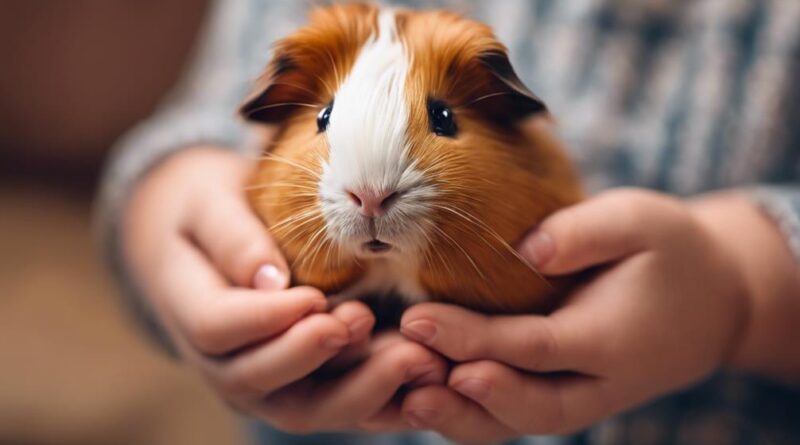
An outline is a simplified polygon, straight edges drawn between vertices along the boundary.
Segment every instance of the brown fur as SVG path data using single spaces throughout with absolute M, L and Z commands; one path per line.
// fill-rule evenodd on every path
M 410 109 L 409 136 L 412 157 L 441 194 L 433 216 L 435 225 L 421 270 L 420 282 L 434 299 L 492 312 L 542 311 L 551 305 L 556 289 L 527 265 L 512 249 L 527 231 L 555 210 L 578 201 L 583 196 L 576 176 L 562 149 L 543 124 L 543 104 L 515 77 L 504 49 L 488 27 L 447 12 L 402 12 L 398 14 L 398 32 L 413 56 L 406 87 Z M 325 236 L 323 219 L 317 204 L 316 179 L 328 149 L 325 139 L 316 133 L 316 113 L 330 101 L 365 40 L 376 27 L 376 8 L 360 5 L 321 9 L 313 14 L 310 26 L 279 43 L 272 66 L 261 82 L 259 93 L 242 110 L 250 119 L 280 124 L 279 135 L 259 168 L 250 194 L 255 209 L 267 222 L 291 263 L 295 282 L 314 285 L 332 293 L 357 280 L 365 266 L 342 256 Z M 426 106 L 429 97 L 442 101 L 453 109 L 460 132 L 456 138 L 437 137 L 430 131 Z M 296 105 L 266 108 L 269 112 L 259 115 L 259 108 L 282 103 L 313 103 L 315 109 Z M 532 113 L 541 117 L 528 120 Z

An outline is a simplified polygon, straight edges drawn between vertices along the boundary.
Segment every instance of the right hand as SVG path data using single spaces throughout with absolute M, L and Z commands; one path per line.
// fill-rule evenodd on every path
M 281 429 L 308 431 L 349 428 L 385 409 L 400 386 L 412 380 L 444 381 L 446 369 L 443 360 L 423 347 L 406 341 L 393 341 L 341 379 L 326 386 L 324 401 L 316 397 L 303 397 L 302 379 L 345 349 L 367 343 L 375 320 L 370 310 L 360 302 L 344 303 L 328 314 L 325 296 L 318 290 L 308 287 L 289 288 L 289 270 L 274 241 L 248 206 L 243 190 L 253 164 L 235 153 L 215 148 L 196 148 L 171 156 L 147 175 L 134 192 L 126 212 L 123 233 L 124 255 L 139 286 L 185 362 L 199 369 L 222 399 L 235 409 L 273 423 Z M 292 405 L 283 409 L 281 399 Z

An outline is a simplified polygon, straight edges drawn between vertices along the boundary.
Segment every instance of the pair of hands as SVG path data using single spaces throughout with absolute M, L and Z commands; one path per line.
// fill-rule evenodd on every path
M 288 269 L 274 244 L 241 195 L 251 165 L 237 155 L 212 148 L 190 150 L 172 157 L 150 173 L 134 194 L 126 214 L 125 253 L 134 274 L 184 359 L 202 372 L 223 400 L 238 410 L 264 420 L 282 430 L 299 433 L 359 429 L 377 432 L 431 429 L 459 442 L 490 442 L 527 434 L 560 433 L 577 430 L 612 414 L 688 384 L 745 354 L 740 350 L 752 310 L 748 279 L 726 237 L 715 232 L 718 212 L 694 211 L 691 205 L 657 194 L 634 190 L 611 191 L 549 217 L 520 247 L 520 253 L 546 275 L 561 275 L 603 265 L 603 271 L 549 316 L 487 316 L 449 305 L 419 304 L 405 312 L 400 331 L 369 338 L 375 319 L 363 304 L 351 301 L 329 312 L 324 296 L 314 288 L 288 288 Z M 322 383 L 305 377 L 328 361 L 367 350 L 365 361 L 339 379 Z M 404 385 L 411 388 L 401 399 L 396 392 Z

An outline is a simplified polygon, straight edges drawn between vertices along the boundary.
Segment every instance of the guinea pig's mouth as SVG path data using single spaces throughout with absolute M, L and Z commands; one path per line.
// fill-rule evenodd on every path
M 392 245 L 377 239 L 373 239 L 373 240 L 363 243 L 362 246 L 363 249 L 374 254 L 378 254 L 387 252 L 392 249 Z

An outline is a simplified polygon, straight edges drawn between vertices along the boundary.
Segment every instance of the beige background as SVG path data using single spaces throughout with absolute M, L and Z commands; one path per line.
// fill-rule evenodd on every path
M 94 0 L 49 1 L 7 0 L 0 3 L 0 145 L 0 444 L 233 444 L 243 442 L 237 421 L 210 393 L 197 376 L 161 355 L 137 332 L 118 305 L 117 298 L 91 243 L 90 218 L 92 190 L 102 157 L 114 139 L 135 121 L 147 115 L 180 73 L 206 8 L 203 0 Z

